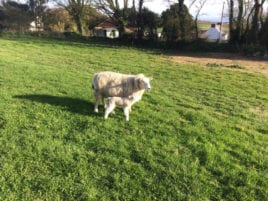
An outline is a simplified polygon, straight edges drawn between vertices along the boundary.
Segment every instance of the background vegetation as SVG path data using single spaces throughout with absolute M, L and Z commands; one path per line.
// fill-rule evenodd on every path
M 165 42 L 169 44 L 173 44 L 177 42 L 199 41 L 203 31 L 198 24 L 200 12 L 207 6 L 210 0 L 178 0 L 159 15 L 144 7 L 144 0 L 133 1 L 131 2 L 127 0 L 122 1 L 112 0 L 58 0 L 54 1 L 44 0 L 29 0 L 20 2 L 9 0 L 0 0 L 0 31 L 28 32 L 30 23 L 34 22 L 37 32 L 44 31 L 53 34 L 56 32 L 75 32 L 81 35 L 94 36 L 94 28 L 101 22 L 108 18 L 112 18 L 119 31 L 121 40 L 130 44 L 144 44 L 146 47 L 147 41 L 153 41 L 154 43 Z M 267 57 L 268 30 L 267 25 L 267 13 L 265 7 L 267 0 L 226 0 L 222 2 L 227 3 L 228 13 L 221 13 L 228 16 L 228 29 L 219 21 L 222 30 L 228 31 L 229 35 L 229 43 L 236 46 L 237 51 L 261 55 Z M 192 15 L 188 11 L 195 10 Z M 47 3 L 54 5 L 49 7 Z M 162 29 L 161 33 L 157 32 Z
M 236 71 L 216 65 L 208 66 L 197 64 L 188 65 L 175 63 L 162 58 L 162 52 L 115 46 L 97 45 L 85 43 L 51 40 L 29 37 L 21 37 L 1 36 L 0 41 L 0 161 L 0 200 L 148 200 L 264 200 L 268 200 L 268 115 L 268 81 L 266 75 Z M 123 113 L 120 109 L 105 122 L 102 109 L 99 114 L 93 113 L 93 98 L 91 88 L 91 82 L 94 72 L 108 70 L 134 74 L 142 72 L 146 75 L 154 77 L 151 92 L 144 94 L 142 101 L 134 105 L 129 122 L 125 122 Z

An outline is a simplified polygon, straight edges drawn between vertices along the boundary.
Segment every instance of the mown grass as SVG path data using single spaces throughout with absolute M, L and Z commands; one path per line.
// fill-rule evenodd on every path
M 268 80 L 266 75 L 241 72 L 220 68 L 212 68 L 204 66 L 179 64 L 161 59 L 161 53 L 124 47 L 108 46 L 23 37 L 2 37 L 0 41 L 0 161 L 0 200 L 216 200 L 268 200 Z M 98 115 L 93 112 L 93 97 L 91 87 L 93 73 L 104 70 L 117 71 L 125 73 L 143 73 L 154 78 L 151 92 L 144 94 L 142 101 L 134 105 L 129 122 L 124 121 L 123 112 L 119 110 L 107 120 L 103 120 L 103 108 Z

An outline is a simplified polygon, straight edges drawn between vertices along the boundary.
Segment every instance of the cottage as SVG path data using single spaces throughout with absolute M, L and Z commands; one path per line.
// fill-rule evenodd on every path
M 99 37 L 111 38 L 111 39 L 120 37 L 119 36 L 119 32 L 118 28 L 119 26 L 117 21 L 113 18 L 108 18 L 103 22 L 99 24 L 95 27 L 94 27 L 93 31 L 93 35 Z
M 207 39 L 206 40 L 210 42 L 214 42 L 218 41 L 225 42 L 228 40 L 228 34 L 221 30 L 220 26 L 222 25 L 219 22 L 217 25 L 213 24 L 212 23 L 210 29 L 209 29 L 203 34 L 203 38 Z
M 33 20 L 30 24 L 30 26 L 29 30 L 33 32 L 44 31 L 44 25 L 40 17 L 37 16 L 34 22 Z

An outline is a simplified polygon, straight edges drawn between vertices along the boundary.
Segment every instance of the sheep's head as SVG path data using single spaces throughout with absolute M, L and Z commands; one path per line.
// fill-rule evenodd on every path
M 141 89 L 145 89 L 146 91 L 150 91 L 151 87 L 150 82 L 153 78 L 149 77 L 146 77 L 142 74 L 138 74 L 136 79 L 139 87 Z

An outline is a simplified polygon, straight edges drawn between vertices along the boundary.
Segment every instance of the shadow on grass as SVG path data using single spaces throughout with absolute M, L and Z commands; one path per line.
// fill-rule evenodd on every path
M 85 100 L 80 99 L 76 98 L 56 96 L 41 94 L 28 94 L 26 95 L 19 95 L 13 96 L 13 98 L 31 100 L 29 101 L 37 102 L 41 103 L 48 104 L 55 106 L 61 107 L 65 110 L 75 113 L 83 115 L 90 115 L 94 116 L 96 115 L 93 110 L 94 106 L 94 104 Z

